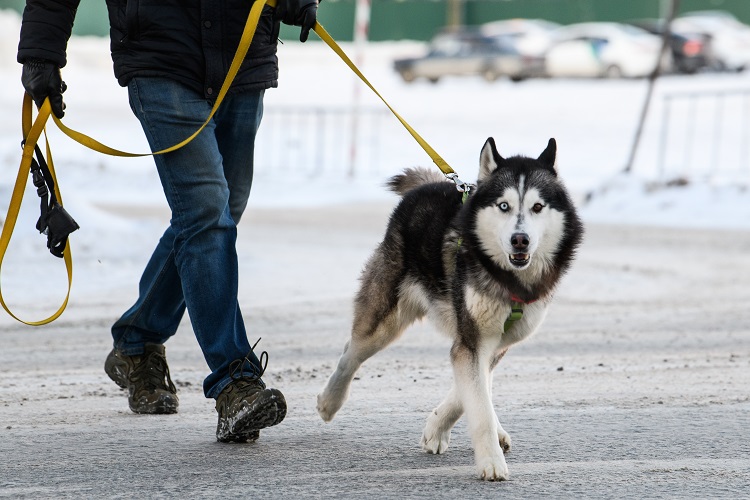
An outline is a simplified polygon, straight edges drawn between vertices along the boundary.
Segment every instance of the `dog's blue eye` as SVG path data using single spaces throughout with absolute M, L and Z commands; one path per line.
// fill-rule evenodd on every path
M 502 202 L 498 204 L 498 208 L 499 207 L 501 211 L 506 212 L 511 208 L 507 202 Z

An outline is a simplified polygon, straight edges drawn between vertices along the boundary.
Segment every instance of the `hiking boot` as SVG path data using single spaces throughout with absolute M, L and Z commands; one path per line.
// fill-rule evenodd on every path
M 275 389 L 267 389 L 261 380 L 256 378 L 244 377 L 232 381 L 219 395 L 216 400 L 216 409 L 219 414 L 216 435 L 218 442 L 233 442 L 242 443 L 258 439 L 260 429 L 276 425 L 284 419 L 287 409 L 285 399 L 282 393 Z
M 179 404 L 176 388 L 171 379 L 165 356 L 165 349 L 163 345 L 155 344 L 145 344 L 143 355 L 129 356 L 113 349 L 108 356 L 105 362 L 105 372 L 118 386 L 128 389 L 128 400 L 130 409 L 135 413 L 144 414 L 169 414 L 176 413 Z

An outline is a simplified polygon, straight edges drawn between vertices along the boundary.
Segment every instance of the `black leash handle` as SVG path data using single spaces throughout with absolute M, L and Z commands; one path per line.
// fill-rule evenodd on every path
M 76 222 L 57 200 L 54 179 L 46 162 L 39 146 L 35 145 L 35 158 L 31 159 L 30 169 L 33 183 L 37 189 L 37 193 L 40 198 L 40 216 L 37 221 L 36 228 L 41 234 L 47 235 L 47 246 L 51 254 L 59 258 L 63 257 L 69 235 L 80 227 Z

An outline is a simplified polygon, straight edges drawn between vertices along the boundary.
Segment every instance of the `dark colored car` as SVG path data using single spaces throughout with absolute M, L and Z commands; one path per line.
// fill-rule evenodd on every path
M 425 78 L 434 83 L 444 76 L 481 76 L 490 82 L 502 77 L 507 77 L 514 81 L 519 81 L 529 77 L 542 75 L 544 67 L 543 60 L 521 55 L 507 39 L 484 35 L 474 30 L 464 30 L 440 33 L 432 39 L 428 53 L 422 57 L 394 60 L 394 68 L 406 82 L 411 82 L 418 78 Z
M 700 33 L 678 33 L 671 31 L 668 36 L 668 42 L 672 57 L 675 72 L 690 74 L 700 71 L 716 69 L 716 64 L 711 47 L 711 36 Z M 659 19 L 636 20 L 630 23 L 660 37 L 664 35 L 664 21 Z

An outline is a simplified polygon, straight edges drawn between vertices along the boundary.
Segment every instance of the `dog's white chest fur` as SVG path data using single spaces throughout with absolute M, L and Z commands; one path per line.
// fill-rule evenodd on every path
M 547 303 L 537 302 L 523 305 L 523 317 L 511 325 L 506 333 L 503 327 L 511 312 L 511 308 L 509 303 L 481 293 L 472 287 L 467 287 L 465 294 L 465 306 L 476 325 L 482 337 L 490 341 L 494 340 L 497 342 L 496 349 L 503 349 L 523 340 L 535 332 L 544 320 L 547 310 Z

